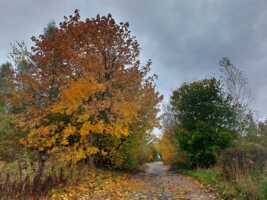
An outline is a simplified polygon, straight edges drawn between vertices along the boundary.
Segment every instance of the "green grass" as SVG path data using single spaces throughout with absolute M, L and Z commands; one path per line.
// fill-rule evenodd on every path
M 225 184 L 224 180 L 223 182 L 223 177 L 220 169 L 218 168 L 211 168 L 209 169 L 205 169 L 185 170 L 179 170 L 180 172 L 181 173 L 185 175 L 190 176 L 198 180 L 203 184 L 206 186 L 214 188 L 220 195 L 222 198 L 227 199 L 233 197 L 233 189 L 231 185 L 229 184 Z
M 263 176 L 252 176 L 244 177 L 238 181 L 228 181 L 224 179 L 220 168 L 215 167 L 215 168 L 206 169 L 184 170 L 177 170 L 181 173 L 185 175 L 190 176 L 198 180 L 205 185 L 213 188 L 220 194 L 223 199 L 250 200 L 267 200 L 267 177 Z
M 219 182 L 221 177 L 221 174 L 218 169 L 214 168 L 210 169 L 200 169 L 184 171 L 184 174 L 195 178 L 202 182 L 203 184 L 208 185 L 213 185 Z

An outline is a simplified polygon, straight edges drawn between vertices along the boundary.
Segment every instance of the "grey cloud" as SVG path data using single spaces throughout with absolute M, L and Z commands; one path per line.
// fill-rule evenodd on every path
M 98 13 L 103 14 L 111 13 L 119 21 L 129 21 L 133 34 L 137 36 L 142 48 L 142 57 L 144 61 L 151 58 L 153 62 L 153 71 L 159 75 L 158 88 L 166 96 L 165 101 L 167 101 L 171 91 L 177 87 L 184 81 L 205 77 L 209 75 L 218 73 L 218 60 L 224 56 L 229 56 L 248 76 L 255 101 L 253 105 L 260 118 L 267 116 L 267 108 L 266 104 L 267 98 L 267 83 L 266 79 L 267 74 L 265 53 L 267 49 L 266 35 L 267 31 L 267 4 L 266 0 L 253 1 L 249 0 L 184 0 L 180 1 L 172 0 L 137 0 L 133 1 L 129 0 L 78 0 L 74 1 L 62 0 L 57 1 L 25 0 L 4 1 L 0 1 L 0 61 L 4 61 L 9 48 L 9 43 L 18 40 L 24 40 L 29 43 L 29 38 L 41 32 L 46 24 L 53 19 L 59 22 L 64 16 L 72 13 L 75 8 L 80 9 L 82 17 L 92 17 Z

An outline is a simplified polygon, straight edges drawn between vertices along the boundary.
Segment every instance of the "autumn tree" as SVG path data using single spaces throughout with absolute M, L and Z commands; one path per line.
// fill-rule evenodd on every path
M 170 165 L 176 166 L 178 165 L 181 167 L 186 165 L 187 163 L 187 159 L 185 153 L 181 148 L 177 140 L 176 135 L 177 124 L 175 118 L 175 113 L 171 105 L 168 104 L 163 106 L 163 113 L 161 117 L 162 135 L 158 145 L 158 147 L 161 157 L 163 161 L 164 162 Z
M 231 104 L 231 98 L 229 95 L 225 95 L 222 88 L 221 83 L 214 78 L 191 82 L 193 83 L 185 83 L 179 88 L 172 93 L 170 105 L 173 111 L 176 125 L 175 133 L 179 143 L 179 147 L 186 152 L 193 167 L 197 166 L 206 167 L 212 165 L 216 162 L 216 157 L 219 151 L 229 146 L 235 137 L 236 116 Z
M 169 164 L 174 164 L 176 158 L 177 148 L 177 143 L 174 139 L 169 133 L 165 132 L 164 132 L 160 141 L 158 145 L 159 153 L 160 151 L 161 159 L 162 159 L 164 163 Z
M 144 92 L 142 96 L 142 100 L 141 100 L 139 105 L 140 109 L 135 120 L 130 124 L 129 129 L 129 137 L 125 138 L 125 141 L 119 146 L 118 151 L 115 151 L 113 157 L 113 162 L 117 163 L 118 166 L 122 168 L 135 169 L 146 162 L 153 160 L 154 156 L 154 146 L 150 143 L 152 137 L 153 139 L 152 131 L 155 127 L 159 127 L 159 122 L 157 116 L 158 110 L 157 106 L 161 99 L 158 95 L 156 95 L 154 86 L 150 84 L 144 88 Z
M 16 124 L 28 133 L 26 138 L 21 142 L 28 147 L 37 150 L 42 153 L 52 154 L 66 161 L 75 162 L 95 156 L 102 157 L 112 157 L 114 151 L 118 150 L 127 137 L 131 134 L 136 134 L 136 130 L 142 130 L 143 134 L 152 129 L 157 123 L 158 104 L 161 99 L 160 95 L 155 91 L 154 76 L 149 76 L 151 61 L 142 67 L 139 60 L 139 45 L 136 39 L 130 33 L 128 23 L 121 23 L 117 24 L 111 15 L 81 20 L 78 10 L 74 14 L 67 17 L 57 26 L 53 25 L 50 31 L 32 39 L 34 43 L 30 53 L 25 55 L 23 51 L 15 48 L 14 57 L 26 64 L 26 69 L 17 73 L 13 81 L 16 90 L 8 101 L 10 105 L 22 106 L 22 111 L 16 114 Z

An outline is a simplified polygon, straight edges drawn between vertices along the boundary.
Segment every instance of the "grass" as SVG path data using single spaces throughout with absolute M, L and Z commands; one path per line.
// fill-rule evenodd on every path
M 236 199 L 237 200 L 267 200 L 267 176 L 250 176 L 244 177 L 237 181 L 227 181 L 224 177 L 222 171 L 218 166 L 214 168 L 206 169 L 184 170 L 179 170 L 179 172 L 185 175 L 190 176 L 198 180 L 207 187 L 211 187 L 215 189 L 220 195 L 223 199 L 230 200 Z
M 226 183 L 223 179 L 223 176 L 221 170 L 218 168 L 202 169 L 198 168 L 200 169 L 190 170 L 182 169 L 184 170 L 179 170 L 179 173 L 181 173 L 184 175 L 190 176 L 196 179 L 206 186 L 206 187 L 210 187 L 214 189 L 217 193 L 218 192 L 223 199 L 232 199 L 234 195 L 233 194 L 233 189 L 231 184 L 230 183 Z
M 195 178 L 202 182 L 203 184 L 208 185 L 213 185 L 217 183 L 220 180 L 221 174 L 218 169 L 214 168 L 210 168 L 212 169 L 201 169 L 191 170 L 185 171 L 185 174 Z

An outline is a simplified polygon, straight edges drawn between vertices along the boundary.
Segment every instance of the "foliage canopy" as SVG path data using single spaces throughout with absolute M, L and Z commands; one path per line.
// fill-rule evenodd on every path
M 193 83 L 185 83 L 178 89 L 174 91 L 171 97 L 171 107 L 173 111 L 176 124 L 176 136 L 181 147 L 188 155 L 192 166 L 210 166 L 216 162 L 216 156 L 219 150 L 226 148 L 230 145 L 235 135 L 234 131 L 236 121 L 235 117 L 235 113 L 232 108 L 231 101 L 231 97 L 224 94 L 220 83 L 214 78 L 191 82 Z
M 111 15 L 81 20 L 78 10 L 73 14 L 66 18 L 58 26 L 54 25 L 45 30 L 45 34 L 32 38 L 34 45 L 29 52 L 25 53 L 23 46 L 14 47 L 12 56 L 16 66 L 9 84 L 14 88 L 11 96 L 6 102 L 14 107 L 20 108 L 16 115 L 16 125 L 28 133 L 26 138 L 20 142 L 28 147 L 43 153 L 53 154 L 66 161 L 76 162 L 95 155 L 108 156 L 118 149 L 129 134 L 135 134 L 135 131 L 142 128 L 144 135 L 158 124 L 157 120 L 158 104 L 162 98 L 155 89 L 154 81 L 155 75 L 149 76 L 151 61 L 142 67 L 139 60 L 139 45 L 136 39 L 130 34 L 128 22 L 117 24 Z M 133 123 L 139 123 L 138 127 L 130 128 Z M 22 63 L 25 64 L 23 70 L 18 70 Z

